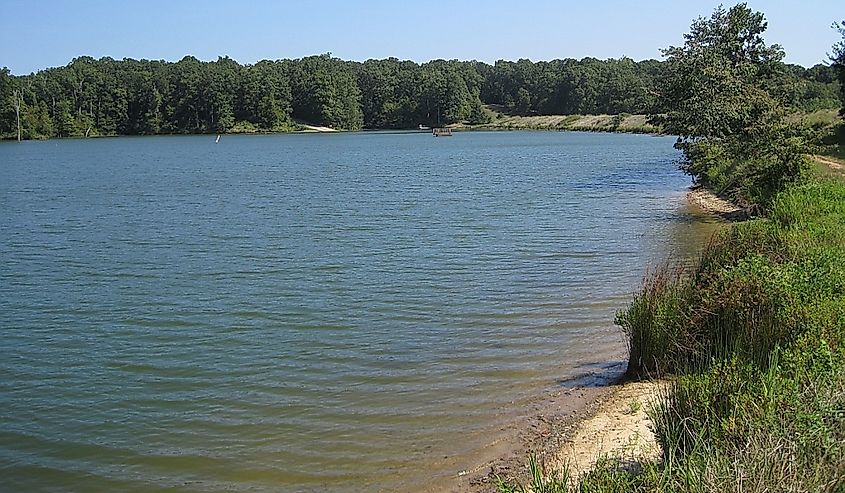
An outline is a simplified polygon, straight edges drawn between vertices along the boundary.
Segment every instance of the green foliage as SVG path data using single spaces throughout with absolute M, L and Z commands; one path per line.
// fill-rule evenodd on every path
M 833 28 L 838 31 L 843 38 L 833 45 L 831 57 L 832 67 L 835 71 L 839 82 L 839 90 L 841 105 L 841 114 L 845 114 L 845 21 L 841 21 L 833 24 Z
M 624 469 L 612 460 L 602 462 L 578 482 L 577 491 L 767 492 L 772 491 L 845 491 L 845 184 L 840 181 L 804 181 L 806 144 L 787 123 L 763 86 L 778 52 L 762 44 L 763 19 L 741 4 L 727 12 L 719 7 L 710 20 L 698 19 L 684 47 L 671 53 L 686 70 L 673 74 L 679 89 L 697 88 L 687 96 L 712 84 L 711 100 L 675 101 L 667 122 L 681 134 L 679 145 L 687 154 L 686 170 L 716 190 L 736 192 L 768 207 L 768 218 L 738 224 L 713 238 L 694 267 L 685 269 L 663 268 L 649 276 L 627 310 L 620 312 L 616 319 L 629 339 L 630 355 L 628 371 L 632 375 L 677 375 L 650 414 L 663 454 L 661 461 Z M 745 101 L 737 100 L 732 92 L 744 95 Z
M 467 122 L 471 125 L 480 125 L 487 124 L 493 121 L 493 113 L 482 104 L 480 100 L 476 99 L 472 103 L 469 116 Z
M 626 118 L 631 115 L 625 113 L 621 113 L 614 115 L 610 123 L 611 128 L 616 129 L 624 122 L 625 118 Z
M 800 66 L 787 64 L 783 66 L 772 75 L 766 82 L 765 88 L 768 93 L 787 107 L 795 111 L 812 112 L 824 110 L 839 109 L 840 105 L 839 91 L 841 86 L 837 81 L 836 71 L 834 67 L 818 64 L 807 69 Z
M 845 429 L 842 425 L 845 381 L 841 350 L 835 350 L 817 333 L 806 333 L 786 349 L 773 352 L 766 366 L 760 367 L 733 359 L 720 361 L 707 371 L 682 377 L 675 382 L 652 415 L 658 438 L 663 448 L 664 477 L 654 485 L 662 490 L 697 491 L 749 491 L 741 484 L 754 484 L 754 491 L 837 491 L 843 486 L 841 473 L 845 452 Z M 843 336 L 840 318 L 839 339 Z M 689 483 L 685 478 L 696 478 Z
M 651 60 L 636 62 L 627 58 L 603 60 L 598 59 L 501 62 L 491 65 L 474 61 L 436 60 L 423 64 L 391 58 L 360 63 L 340 60 L 327 54 L 294 60 L 261 61 L 253 65 L 241 65 L 225 56 L 208 63 L 189 56 L 177 62 L 80 57 L 64 67 L 47 69 L 28 76 L 16 77 L 0 72 L 0 138 L 16 137 L 16 121 L 11 94 L 16 89 L 20 92 L 22 137 L 27 138 L 170 133 L 210 133 L 242 131 L 252 125 L 256 131 L 285 131 L 295 128 L 295 120 L 342 129 L 377 128 L 414 128 L 421 124 L 432 126 L 457 123 L 488 124 L 494 117 L 484 106 L 490 104 L 520 115 L 658 113 L 664 110 L 655 94 L 670 63 Z M 772 77 L 768 89 L 792 107 L 804 110 L 835 106 L 836 78 L 832 68 L 819 66 L 808 69 L 786 65 Z M 653 129 L 645 126 L 638 130 L 648 132 Z
M 641 292 L 637 294 L 629 308 L 617 315 L 617 322 L 629 338 L 630 352 L 629 371 L 634 374 L 656 374 L 689 371 L 707 364 L 711 359 L 735 356 L 763 365 L 774 348 L 787 344 L 809 329 L 808 321 L 813 311 L 845 296 L 845 186 L 834 182 L 815 182 L 794 187 L 778 196 L 773 203 L 770 219 L 740 224 L 717 236 L 705 250 L 696 269 L 692 271 L 662 269 L 648 277 Z
M 9 74 L 9 70 L 4 67 L 0 70 L 0 136 L 5 135 L 12 135 L 13 132 L 16 132 L 16 119 L 14 106 L 15 94 L 14 80 Z
M 720 194 L 732 195 L 736 201 L 768 208 L 775 195 L 790 184 L 800 181 L 811 167 L 806 155 L 809 148 L 798 127 L 788 123 L 780 115 L 771 118 L 759 121 L 747 130 L 742 138 L 724 139 L 703 139 L 690 144 L 686 149 L 688 159 L 683 166 L 684 170 L 697 177 L 702 184 Z
M 581 61 L 572 59 L 532 62 L 525 59 L 514 62 L 500 60 L 492 67 L 485 68 L 481 98 L 485 103 L 503 105 L 510 113 L 519 115 L 584 114 L 646 113 L 656 110 L 654 95 L 655 79 L 661 68 L 661 63 L 654 60 L 639 62 L 626 58 L 602 61 L 594 58 L 585 58 Z
M 661 87 L 667 114 L 663 122 L 668 133 L 678 135 L 681 139 L 714 138 L 719 139 L 737 135 L 773 110 L 777 104 L 761 86 L 762 82 L 775 74 L 784 53 L 778 45 L 766 46 L 762 36 L 767 26 L 762 14 L 752 11 L 744 4 L 739 4 L 726 11 L 719 6 L 709 19 L 701 18 L 694 21 L 682 47 L 670 47 L 664 50 L 668 66 Z
M 790 69 L 779 62 L 785 55 L 778 45 L 766 46 L 762 36 L 767 26 L 762 14 L 751 10 L 743 3 L 729 9 L 717 8 L 709 19 L 700 18 L 694 22 L 683 46 L 664 49 L 668 66 L 662 85 L 662 103 L 668 111 L 659 120 L 665 131 L 679 136 L 676 146 L 684 152 L 686 158 L 681 168 L 705 186 L 722 194 L 732 195 L 738 201 L 767 208 L 772 198 L 789 184 L 798 181 L 810 166 L 805 156 L 807 148 L 800 129 L 787 121 L 784 98 L 794 92 L 787 89 Z M 780 94 L 779 100 L 768 89 Z
M 662 460 L 624 469 L 611 459 L 600 463 L 578 482 L 577 491 L 626 492 L 655 491 L 692 492 L 843 491 L 845 467 L 845 185 L 840 181 L 818 181 L 790 186 L 774 198 L 769 218 L 735 225 L 712 241 L 695 267 L 687 271 L 662 269 L 650 277 L 629 308 L 617 316 L 632 345 L 629 372 L 636 374 L 677 374 L 649 415 L 662 450 Z
M 295 116 L 312 123 L 339 129 L 358 130 L 363 126 L 363 115 L 360 104 L 361 94 L 352 71 L 347 65 L 327 55 L 308 57 L 291 66 L 291 75 L 293 91 L 293 108 Z
M 564 493 L 568 492 L 571 481 L 568 470 L 566 468 L 560 473 L 550 474 L 541 467 L 537 459 L 537 455 L 533 453 L 529 455 L 528 471 L 530 480 L 528 485 L 510 482 L 498 477 L 497 478 L 497 488 L 500 493 Z

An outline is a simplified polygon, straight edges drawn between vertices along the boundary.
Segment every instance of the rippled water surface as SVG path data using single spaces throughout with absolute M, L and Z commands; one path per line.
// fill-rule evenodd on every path
M 0 472 L 6 489 L 35 490 L 330 491 L 410 490 L 414 479 L 455 474 L 441 459 L 470 454 L 524 396 L 547 389 L 595 364 L 617 358 L 625 343 L 611 323 L 615 311 L 626 302 L 648 266 L 675 250 L 688 251 L 699 239 L 681 201 L 688 180 L 676 170 L 672 138 L 608 134 L 514 133 L 462 133 L 437 140 L 426 134 L 361 134 L 225 137 L 215 146 L 213 136 L 0 143 Z

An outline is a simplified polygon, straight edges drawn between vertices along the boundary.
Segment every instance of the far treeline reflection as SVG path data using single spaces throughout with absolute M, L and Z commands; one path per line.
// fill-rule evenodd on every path
M 667 69 L 667 63 L 655 60 L 634 61 L 628 58 L 601 60 L 591 58 L 544 61 L 499 61 L 492 65 L 478 61 L 437 60 L 422 64 L 393 58 L 363 62 L 344 61 L 327 54 L 292 60 L 263 61 L 245 66 L 225 56 L 206 63 L 188 55 L 178 62 L 80 57 L 63 67 L 45 69 L 26 76 L 12 76 L 7 68 L 0 70 L 0 138 L 17 138 L 18 118 L 23 139 L 105 135 L 140 135 L 186 133 L 279 131 L 296 130 L 298 121 L 341 129 L 381 128 L 388 129 L 413 128 L 421 124 L 432 126 L 463 122 L 480 125 L 495 118 L 488 104 L 508 113 L 520 115 L 579 114 L 661 114 L 656 88 Z M 789 106 L 804 111 L 839 108 L 836 75 L 833 68 L 820 64 L 810 68 L 780 63 L 768 91 Z

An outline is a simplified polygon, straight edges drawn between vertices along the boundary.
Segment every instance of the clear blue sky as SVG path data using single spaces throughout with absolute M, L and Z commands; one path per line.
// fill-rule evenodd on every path
M 65 65 L 76 56 L 177 60 L 188 54 L 207 61 L 224 54 L 244 64 L 264 59 L 296 58 L 329 52 L 346 60 L 393 57 L 423 62 L 437 58 L 487 61 L 529 58 L 533 61 L 591 56 L 602 59 L 627 56 L 637 60 L 660 57 L 659 48 L 681 44 L 692 20 L 700 15 L 708 16 L 720 1 L 594 0 L 486 0 L 358 1 L 328 0 L 294 1 L 148 0 L 137 2 L 122 0 L 0 0 L 0 64 L 19 76 L 46 67 Z M 808 66 L 827 61 L 826 54 L 839 36 L 829 25 L 845 18 L 842 0 L 750 0 L 749 6 L 765 13 L 769 24 L 766 41 L 784 46 L 788 62 Z

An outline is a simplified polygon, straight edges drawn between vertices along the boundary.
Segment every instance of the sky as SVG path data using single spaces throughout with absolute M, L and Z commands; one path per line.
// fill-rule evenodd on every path
M 177 61 L 188 54 L 207 61 L 226 55 L 243 64 L 266 59 L 296 58 L 325 53 L 347 60 L 394 57 L 422 62 L 434 59 L 478 60 L 488 62 L 526 58 L 534 61 L 592 56 L 599 59 L 629 57 L 635 60 L 660 59 L 660 48 L 681 44 L 693 18 L 710 15 L 721 2 L 728 8 L 737 2 L 701 0 L 557 0 L 420 0 L 416 1 L 298 0 L 289 1 L 155 0 L 0 0 L 0 67 L 7 66 L 14 75 L 24 75 L 47 67 L 64 66 L 77 56 L 147 59 Z M 845 18 L 845 8 L 840 0 L 748 0 L 748 6 L 765 14 L 769 24 L 766 41 L 782 45 L 787 52 L 786 62 L 808 66 L 825 62 L 833 44 L 842 38 L 830 25 Z

